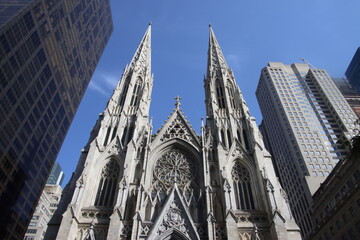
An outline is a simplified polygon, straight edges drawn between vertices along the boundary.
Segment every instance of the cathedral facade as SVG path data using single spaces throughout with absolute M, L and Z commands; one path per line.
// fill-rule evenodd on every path
M 291 214 L 286 194 L 282 189 L 275 175 L 270 154 L 266 151 L 254 118 L 251 116 L 232 72 L 228 67 L 211 27 L 209 43 L 207 74 L 204 78 L 207 116 L 199 135 L 192 129 L 180 107 L 180 98 L 176 98 L 175 108 L 164 125 L 154 135 L 149 115 L 149 110 L 153 80 L 151 69 L 151 24 L 147 30 L 131 62 L 126 68 L 109 101 L 104 112 L 100 116 L 91 132 L 89 142 L 83 149 L 75 172 L 64 190 L 59 207 L 49 225 L 45 239 L 72 240 L 92 240 L 147 239 L 151 240 L 174 239 L 182 240 L 211 239 L 262 239 L 301 239 L 300 231 Z

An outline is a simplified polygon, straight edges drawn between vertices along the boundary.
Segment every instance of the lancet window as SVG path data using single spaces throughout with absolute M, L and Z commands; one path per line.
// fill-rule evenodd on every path
M 218 79 L 216 82 L 216 89 L 217 97 L 219 108 L 225 108 L 225 97 L 223 88 L 220 83 Z
M 104 167 L 101 173 L 101 176 L 96 197 L 95 202 L 95 206 L 110 207 L 114 205 L 115 203 L 117 188 L 120 176 L 120 167 L 117 161 L 113 159 L 111 159 Z
M 244 129 L 243 131 L 243 135 L 245 146 L 246 149 L 250 149 L 249 142 L 246 131 Z
M 107 144 L 111 129 L 111 127 L 108 127 L 107 130 L 103 145 L 106 146 Z
M 221 140 L 224 145 L 226 144 L 225 134 L 223 129 L 222 128 L 220 132 L 221 136 Z
M 229 97 L 231 108 L 234 108 L 232 109 L 236 108 L 234 94 L 234 90 L 232 85 L 230 81 L 228 80 L 227 86 L 229 95 Z
M 123 91 L 122 91 L 119 103 L 120 106 L 122 107 L 125 101 L 128 89 L 129 84 L 131 77 L 131 75 L 129 75 L 126 79 L 123 87 Z
M 241 131 L 239 128 L 237 131 L 237 137 L 240 143 L 242 143 L 241 132 Z
M 132 96 L 130 104 L 130 106 L 136 106 L 138 102 L 139 98 L 140 91 L 142 83 L 142 80 L 139 78 L 138 78 L 134 87 Z
M 232 144 L 232 138 L 230 130 L 228 128 L 227 132 L 228 144 L 229 149 L 230 148 Z
M 234 187 L 234 191 L 237 209 L 246 210 L 254 210 L 255 208 L 253 195 L 252 190 L 250 175 L 248 170 L 244 165 L 237 161 L 234 166 L 232 170 L 232 176 Z

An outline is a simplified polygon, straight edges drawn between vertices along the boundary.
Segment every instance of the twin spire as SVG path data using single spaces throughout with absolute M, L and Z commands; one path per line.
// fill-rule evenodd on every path
M 142 80 L 141 88 L 145 87 L 145 82 L 150 82 L 150 86 L 152 85 L 151 66 L 151 28 L 152 26 L 150 22 L 149 25 L 133 57 L 130 63 L 126 68 L 123 75 L 121 80 L 118 84 L 113 95 L 110 100 L 110 105 L 115 108 L 119 104 L 121 105 L 126 104 L 124 93 L 126 95 L 136 90 L 136 91 L 143 92 L 138 90 L 127 89 L 127 85 L 136 85 L 136 79 L 141 78 Z M 220 69 L 228 69 L 224 56 L 213 31 L 213 30 L 210 24 L 209 28 L 210 32 L 209 40 L 208 59 L 208 76 L 210 76 L 210 73 L 219 72 Z M 176 108 L 179 108 L 180 104 L 180 99 L 177 99 L 176 104 Z M 138 77 L 134 77 L 134 72 L 135 74 Z M 151 92 L 151 88 L 147 90 Z
M 144 67 L 151 72 L 151 28 L 152 24 L 150 22 L 148 27 L 142 39 L 140 44 L 137 49 L 129 66 L 138 67 Z M 229 69 L 219 44 L 214 33 L 211 25 L 209 25 L 209 32 L 210 32 L 209 36 L 208 59 L 208 71 L 215 69 Z

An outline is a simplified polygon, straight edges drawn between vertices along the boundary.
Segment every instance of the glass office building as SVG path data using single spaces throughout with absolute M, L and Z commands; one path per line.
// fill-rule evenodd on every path
M 8 1 L 0 1 L 0 139 L 0 239 L 21 239 L 23 235 L 51 168 L 56 158 L 74 115 L 113 30 L 112 20 L 109 0 L 30 0 Z
M 46 183 L 48 185 L 60 185 L 61 187 L 64 177 L 64 172 L 63 172 L 61 167 L 59 163 L 57 162 L 56 161 L 52 168 L 49 176 Z

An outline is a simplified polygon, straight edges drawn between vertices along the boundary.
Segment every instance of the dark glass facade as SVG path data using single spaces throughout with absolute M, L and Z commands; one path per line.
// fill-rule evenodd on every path
M 350 83 L 357 92 L 360 93 L 360 47 L 359 47 L 356 52 L 347 69 L 345 74 Z
M 55 163 L 52 168 L 49 176 L 47 180 L 46 184 L 51 185 L 61 185 L 63 181 L 64 177 L 64 174 L 60 165 L 58 162 L 55 162 Z
M 113 30 L 112 20 L 109 0 L 36 0 L 8 1 L 4 0 L 0 4 L 1 19 L 0 24 L 0 178 L 0 239 L 22 239 L 28 223 L 49 173 L 58 153 L 75 113 L 103 51 Z

